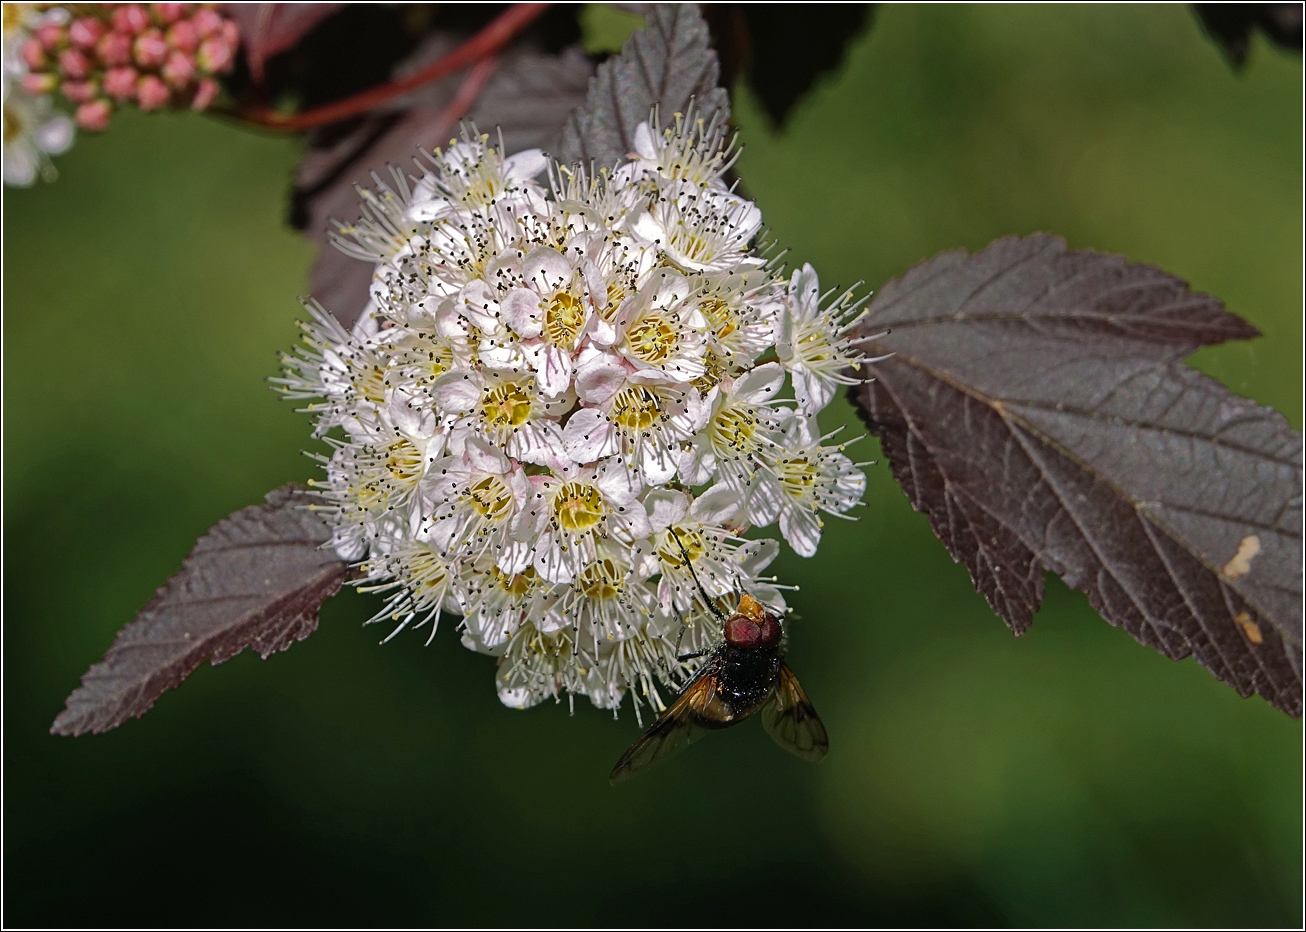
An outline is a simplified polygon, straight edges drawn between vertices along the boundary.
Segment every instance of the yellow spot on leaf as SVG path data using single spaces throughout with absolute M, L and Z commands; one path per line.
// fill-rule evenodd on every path
M 1259 627 L 1250 617 L 1246 611 L 1241 611 L 1234 619 L 1242 628 L 1249 641 L 1255 644 L 1259 644 L 1263 642 L 1263 637 Z
M 1250 535 L 1243 538 L 1239 545 L 1236 553 L 1221 570 L 1224 577 L 1233 578 L 1249 573 L 1251 560 L 1260 552 L 1261 547 L 1259 539 L 1256 535 Z

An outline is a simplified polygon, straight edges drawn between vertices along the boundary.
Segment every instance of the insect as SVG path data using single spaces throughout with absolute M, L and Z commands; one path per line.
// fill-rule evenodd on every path
M 791 670 L 783 661 L 781 620 L 748 594 L 741 594 L 733 613 L 727 617 L 693 576 L 706 605 L 723 626 L 723 639 L 669 709 L 625 752 L 612 771 L 610 781 L 618 783 L 681 751 L 711 729 L 717 730 L 739 723 L 761 709 L 764 728 L 780 746 L 806 760 L 821 761 L 828 749 L 828 736 L 821 721 Z M 693 570 L 688 554 L 674 532 L 692 576 Z

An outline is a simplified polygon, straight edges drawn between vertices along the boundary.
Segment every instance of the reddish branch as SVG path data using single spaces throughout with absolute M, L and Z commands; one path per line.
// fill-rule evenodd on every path
M 235 115 L 252 123 L 283 131 L 301 131 L 326 125 L 367 112 L 390 99 L 473 64 L 477 65 L 454 101 L 442 116 L 452 113 L 462 104 L 462 112 L 451 117 L 450 125 L 462 116 L 474 101 L 475 96 L 493 71 L 493 57 L 521 31 L 545 11 L 549 3 L 524 3 L 513 6 L 452 52 L 412 74 L 337 102 L 292 115 L 283 115 L 265 107 L 250 107 L 239 110 Z

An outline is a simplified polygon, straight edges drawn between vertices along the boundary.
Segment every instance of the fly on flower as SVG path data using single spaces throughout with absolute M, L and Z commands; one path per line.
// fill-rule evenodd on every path
M 711 729 L 717 730 L 737 724 L 761 709 L 764 728 L 781 747 L 808 761 L 820 761 L 828 750 L 828 736 L 821 721 L 792 671 L 783 661 L 783 632 L 780 620 L 750 595 L 741 595 L 733 613 L 727 618 L 700 587 L 706 604 L 723 625 L 722 640 L 673 705 L 627 750 L 611 772 L 611 782 L 618 783 L 681 751 Z

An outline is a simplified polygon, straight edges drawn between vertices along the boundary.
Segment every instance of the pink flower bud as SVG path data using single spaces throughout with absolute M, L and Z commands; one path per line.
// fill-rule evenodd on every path
M 69 48 L 60 53 L 58 61 L 59 69 L 65 77 L 73 79 L 81 79 L 89 75 L 92 65 L 91 60 L 82 50 Z
M 85 49 L 92 49 L 107 30 L 103 22 L 92 17 L 84 17 L 73 21 L 69 28 L 69 37 L 72 43 Z
M 65 44 L 67 37 L 65 27 L 54 23 L 48 23 L 35 30 L 34 36 L 47 51 L 56 51 Z
M 136 63 L 143 69 L 155 69 L 162 65 L 169 53 L 170 49 L 160 30 L 155 28 L 150 28 L 138 35 L 133 46 L 133 54 Z
M 194 59 L 190 56 L 180 51 L 172 51 L 161 70 L 162 77 L 174 87 L 180 89 L 190 82 L 194 76 L 196 69 Z
M 150 17 L 148 12 L 142 4 L 124 4 L 114 9 L 112 13 L 112 22 L 114 29 L 132 35 L 136 35 L 150 26 Z
M 172 47 L 184 52 L 193 52 L 198 48 L 200 37 L 193 22 L 189 20 L 183 20 L 172 25 L 167 33 L 167 40 Z
M 98 96 L 99 90 L 98 82 L 93 80 L 86 80 L 82 81 L 65 81 L 60 87 L 62 94 L 69 100 L 76 103 L 84 103 L 92 101 Z
M 139 75 L 134 68 L 127 66 L 120 66 L 109 69 L 106 73 L 103 81 L 105 93 L 118 100 L 127 100 L 136 97 L 136 87 Z
M 216 98 L 219 92 L 219 86 L 217 82 L 209 77 L 200 81 L 191 104 L 193 110 L 200 111 L 208 108 Z
M 21 57 L 30 70 L 41 70 L 47 65 L 47 58 L 45 50 L 39 41 L 33 38 L 25 41 L 21 49 Z
M 240 32 L 238 24 L 233 20 L 228 19 L 224 21 L 221 34 L 229 46 L 234 50 L 239 46 L 240 38 Z
M 20 82 L 22 87 L 29 93 L 37 96 L 50 93 L 58 86 L 58 79 L 54 74 L 46 73 L 29 73 L 22 76 Z
M 164 23 L 174 23 L 189 13 L 190 4 L 178 3 L 153 3 L 151 7 L 157 19 Z
M 234 59 L 233 49 L 219 37 L 207 39 L 201 44 L 198 54 L 198 61 L 201 68 L 211 74 L 221 73 L 230 67 Z
M 171 89 L 156 75 L 146 75 L 140 79 L 137 85 L 137 99 L 140 109 L 147 111 L 156 109 L 167 103 L 171 96 Z
M 132 49 L 132 40 L 130 36 L 122 32 L 113 31 L 104 35 L 97 44 L 96 51 L 101 61 L 107 66 L 112 67 L 130 64 Z
M 220 32 L 222 28 L 223 18 L 213 9 L 205 7 L 196 11 L 191 20 L 201 38 L 207 38 Z
M 112 105 L 108 100 L 101 99 L 81 104 L 76 111 L 75 118 L 78 125 L 85 130 L 98 132 L 106 129 L 112 112 Z

